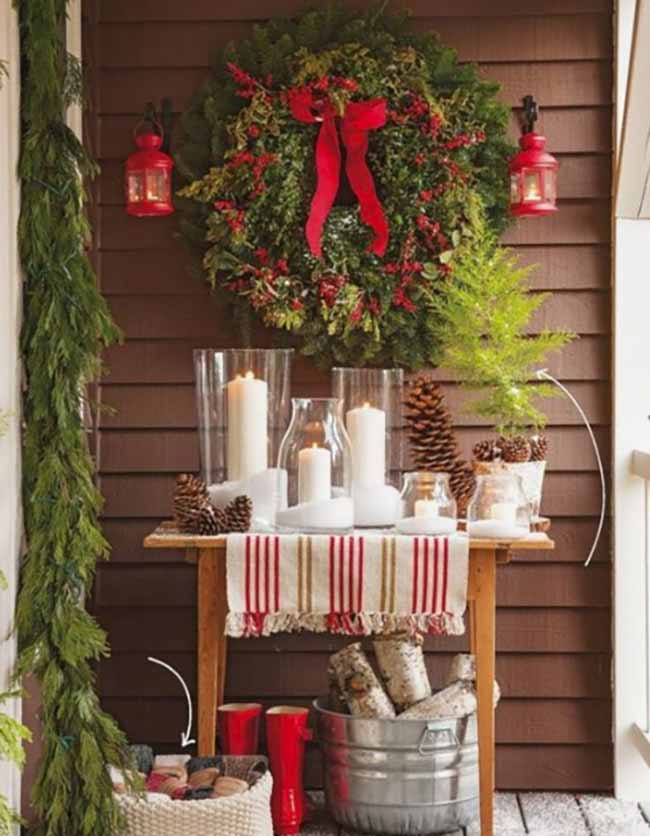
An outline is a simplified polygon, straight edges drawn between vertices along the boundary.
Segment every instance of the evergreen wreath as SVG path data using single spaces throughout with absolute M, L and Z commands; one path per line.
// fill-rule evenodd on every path
M 323 364 L 394 365 L 415 368 L 440 362 L 439 320 L 433 302 L 453 280 L 455 252 L 484 220 L 496 235 L 505 227 L 507 215 L 507 160 L 512 150 L 506 139 L 508 109 L 496 100 L 497 85 L 480 79 L 474 66 L 458 64 L 454 50 L 444 47 L 435 35 L 409 33 L 406 15 L 389 15 L 380 7 L 362 16 L 330 5 L 291 21 L 275 20 L 254 29 L 252 38 L 227 47 L 185 115 L 177 165 L 186 186 L 180 191 L 181 228 L 187 239 L 203 248 L 203 269 L 212 286 L 229 294 L 239 313 L 252 311 L 263 324 L 297 336 L 303 351 Z M 339 145 L 348 155 L 338 163 Z M 353 133 L 365 118 L 365 131 Z
M 105 634 L 83 606 L 91 590 L 97 560 L 107 556 L 108 548 L 97 522 L 101 499 L 94 482 L 94 470 L 79 400 L 84 386 L 98 374 L 100 350 L 119 336 L 84 250 L 90 233 L 84 213 L 84 177 L 95 174 L 95 165 L 65 121 L 66 109 L 79 93 L 80 65 L 66 53 L 64 40 L 67 0 L 19 0 L 22 71 L 19 249 L 24 275 L 24 314 L 22 352 L 27 385 L 23 401 L 23 501 L 27 551 L 23 562 L 16 617 L 20 651 L 16 675 L 34 674 L 41 683 L 43 756 L 32 799 L 39 822 L 34 832 L 40 836 L 110 836 L 119 831 L 121 820 L 114 798 L 107 763 L 126 768 L 131 764 L 126 741 L 114 721 L 100 709 L 92 664 L 108 653 Z

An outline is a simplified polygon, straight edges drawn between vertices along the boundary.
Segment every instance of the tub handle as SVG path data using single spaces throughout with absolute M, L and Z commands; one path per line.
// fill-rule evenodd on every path
M 444 748 L 450 744 L 459 747 L 460 743 L 456 734 L 452 729 L 441 729 L 434 723 L 429 723 L 423 733 L 418 745 L 418 752 L 422 757 L 438 749 Z M 441 742 L 437 742 L 441 737 L 445 739 Z

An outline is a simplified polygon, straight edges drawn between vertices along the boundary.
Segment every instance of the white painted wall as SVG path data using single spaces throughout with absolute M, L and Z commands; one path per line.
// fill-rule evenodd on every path
M 9 433 L 0 440 L 0 567 L 9 580 L 9 591 L 0 593 L 0 691 L 7 690 L 15 658 L 15 640 L 7 637 L 12 623 L 17 583 L 18 558 L 21 545 L 20 480 L 20 382 L 18 342 L 19 338 L 21 287 L 16 235 L 18 216 L 18 186 L 16 175 L 19 145 L 19 49 L 16 13 L 9 2 L 0 3 L 0 59 L 7 60 L 9 75 L 0 91 L 0 410 L 8 410 L 13 413 Z M 0 790 L 15 808 L 19 807 L 20 787 L 18 771 L 0 762 Z M 14 701 L 2 709 L 19 717 L 21 703 Z
M 631 473 L 633 450 L 650 450 L 650 330 L 648 313 L 650 309 L 650 221 L 615 218 L 614 223 L 614 303 L 613 322 L 614 344 L 614 500 L 615 540 L 614 576 L 614 702 L 615 793 L 621 799 L 644 800 L 650 797 L 650 769 L 642 755 L 641 739 L 636 730 L 638 726 L 647 731 L 650 726 L 650 664 L 647 641 L 650 636 L 650 602 L 648 598 L 647 529 L 646 482 Z M 617 31 L 616 54 L 616 124 L 619 150 L 622 135 L 626 93 L 635 17 L 635 0 L 619 0 L 616 15 Z M 646 5 L 650 0 L 638 0 Z

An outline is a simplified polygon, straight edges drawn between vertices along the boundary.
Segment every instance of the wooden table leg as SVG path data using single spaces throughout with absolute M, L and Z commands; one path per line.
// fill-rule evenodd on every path
M 212 549 L 200 549 L 198 555 L 197 589 L 198 617 L 197 621 L 198 639 L 198 756 L 212 756 L 216 753 L 217 707 L 224 688 L 226 651 L 225 624 L 227 605 L 225 565 L 225 556 Z
M 495 675 L 496 568 L 496 553 L 493 549 L 479 550 L 472 555 L 470 563 L 470 593 L 472 622 L 470 636 L 476 658 L 477 676 L 477 701 L 479 752 L 481 836 L 493 836 L 494 830 L 495 746 L 495 716 L 493 702 L 493 686 Z

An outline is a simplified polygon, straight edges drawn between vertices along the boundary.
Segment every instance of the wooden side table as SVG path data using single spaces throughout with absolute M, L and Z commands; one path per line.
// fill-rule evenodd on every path
M 477 678 L 477 715 L 479 746 L 481 836 L 494 836 L 493 823 L 495 774 L 495 714 L 493 704 L 493 683 L 495 676 L 496 569 L 498 565 L 510 562 L 513 551 L 554 549 L 554 543 L 546 534 L 538 533 L 525 540 L 514 541 L 470 540 L 468 595 L 470 651 L 476 656 Z M 165 523 L 144 539 L 145 548 L 185 549 L 187 562 L 198 563 L 197 584 L 198 633 L 198 752 L 200 756 L 214 755 L 216 747 L 217 721 L 217 706 L 223 702 L 227 649 L 225 631 L 227 608 L 225 538 L 188 535 L 175 531 L 172 523 Z

